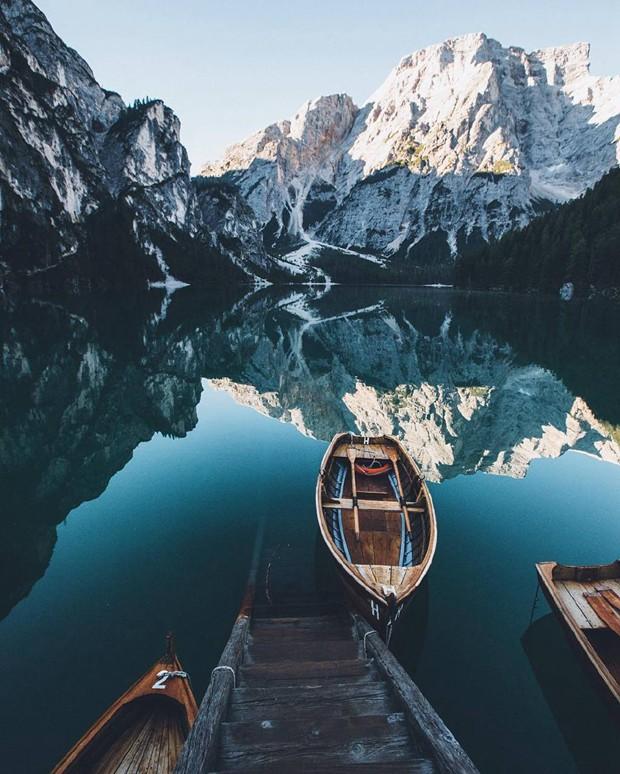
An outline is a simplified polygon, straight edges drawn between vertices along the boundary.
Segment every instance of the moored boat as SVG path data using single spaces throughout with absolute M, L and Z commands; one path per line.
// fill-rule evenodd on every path
M 580 566 L 570 566 L 552 562 L 536 563 L 539 582 L 551 607 L 560 618 L 606 690 L 616 702 L 620 702 L 620 560 L 606 565 Z
M 87 772 L 91 774 L 110 774 L 122 771 L 168 773 L 173 771 L 179 754 L 196 716 L 197 706 L 188 678 L 175 654 L 172 637 L 168 634 L 166 652 L 141 678 L 113 703 L 54 768 L 52 774 Z
M 316 488 L 316 508 L 321 533 L 337 563 L 351 603 L 388 642 L 394 623 L 428 571 L 436 548 L 437 532 L 433 503 L 427 486 L 416 464 L 397 439 L 387 435 L 371 437 L 342 433 L 334 437 L 323 458 Z

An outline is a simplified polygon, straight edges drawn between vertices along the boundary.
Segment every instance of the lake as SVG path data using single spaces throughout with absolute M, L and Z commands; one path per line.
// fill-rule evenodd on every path
M 392 433 L 402 438 L 429 480 L 438 518 L 438 547 L 428 578 L 396 627 L 391 648 L 483 772 L 612 772 L 620 750 L 617 729 L 603 701 L 540 595 L 535 608 L 535 562 L 604 563 L 618 558 L 620 539 L 620 309 L 612 304 L 430 289 L 333 287 L 327 292 L 289 287 L 245 292 L 231 288 L 209 293 L 184 288 L 170 296 L 156 290 L 139 297 L 3 299 L 1 308 L 0 502 L 3 539 L 0 568 L 1 661 L 3 757 L 6 772 L 46 772 L 110 703 L 161 653 L 165 631 L 175 631 L 179 654 L 200 699 L 226 640 L 240 604 L 258 523 L 266 519 L 266 547 L 285 569 L 293 556 L 301 571 L 296 583 L 311 590 L 325 583 L 326 556 L 318 536 L 314 506 L 314 483 L 327 442 L 335 432 Z

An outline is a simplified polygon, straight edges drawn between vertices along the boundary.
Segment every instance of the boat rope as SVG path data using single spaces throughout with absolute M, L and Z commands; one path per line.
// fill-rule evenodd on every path
M 177 677 L 179 678 L 188 679 L 188 673 L 184 671 L 174 671 L 162 670 L 157 673 L 158 680 L 152 685 L 152 689 L 160 689 L 165 690 L 166 686 L 165 684 L 168 679 Z
M 236 688 L 236 675 L 235 671 L 231 666 L 225 665 L 221 665 L 214 668 L 211 674 L 212 678 L 216 671 L 227 670 L 231 672 L 233 676 L 233 688 Z
M 378 632 L 374 630 L 369 631 L 365 632 L 363 639 L 363 643 L 364 657 L 368 658 L 367 648 L 366 641 L 367 637 L 372 634 L 378 634 Z

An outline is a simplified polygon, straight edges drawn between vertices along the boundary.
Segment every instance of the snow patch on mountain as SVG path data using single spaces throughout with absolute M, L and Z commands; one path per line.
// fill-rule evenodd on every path
M 221 160 L 204 166 L 202 174 L 225 175 L 235 181 L 275 243 L 283 237 L 308 237 L 340 247 L 369 250 L 387 256 L 445 263 L 470 241 L 497 237 L 513 227 L 524 225 L 543 207 L 579 196 L 620 160 L 620 77 L 594 77 L 589 70 L 589 47 L 585 42 L 527 53 L 519 47 L 507 47 L 479 32 L 454 38 L 418 51 L 402 59 L 375 93 L 358 109 L 347 95 L 339 94 L 308 101 L 290 121 L 282 121 L 229 148 Z

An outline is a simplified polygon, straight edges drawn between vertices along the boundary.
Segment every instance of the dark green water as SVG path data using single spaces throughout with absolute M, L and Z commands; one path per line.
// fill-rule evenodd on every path
M 112 298 L 4 302 L 0 317 L 0 495 L 2 542 L 0 561 L 0 680 L 5 698 L 0 710 L 6 772 L 46 772 L 109 703 L 159 655 L 165 631 L 174 629 L 181 657 L 200 698 L 229 633 L 241 599 L 257 524 L 267 519 L 267 548 L 300 561 L 301 584 L 313 590 L 326 563 L 316 529 L 313 499 L 315 476 L 327 441 L 336 431 L 393 432 L 403 437 L 431 480 L 439 527 L 438 549 L 428 580 L 399 623 L 392 648 L 483 772 L 613 772 L 620 750 L 616 725 L 542 599 L 529 623 L 535 588 L 534 561 L 552 559 L 579 564 L 617 559 L 620 543 L 620 324 L 619 308 L 603 304 L 426 290 L 335 288 L 323 297 L 265 290 L 245 298 L 181 290 L 165 302 L 160 295 L 120 301 Z M 298 508 L 276 507 L 295 498 Z

